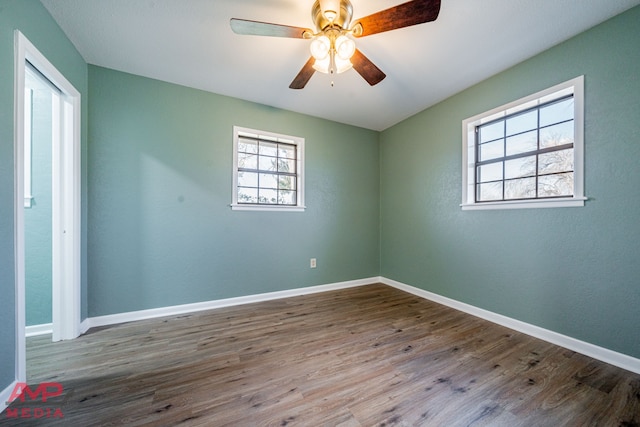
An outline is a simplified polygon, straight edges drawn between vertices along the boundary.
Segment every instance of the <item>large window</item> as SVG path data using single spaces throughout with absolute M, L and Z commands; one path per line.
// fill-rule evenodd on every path
M 235 126 L 234 131 L 234 157 L 233 198 L 231 205 L 233 209 L 287 210 L 304 210 L 304 139 L 296 137 L 249 129 Z
M 533 207 L 574 206 L 584 206 L 583 187 L 583 76 L 544 91 L 463 121 L 463 209 L 487 209 Z

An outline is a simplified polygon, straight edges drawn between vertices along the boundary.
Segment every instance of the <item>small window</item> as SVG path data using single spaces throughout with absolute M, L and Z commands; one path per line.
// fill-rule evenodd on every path
M 304 210 L 304 138 L 283 135 L 234 126 L 233 171 L 233 198 L 231 206 L 233 210 L 290 210 L 299 211 Z
M 584 206 L 583 181 L 583 76 L 463 121 L 463 172 L 462 209 L 497 209 L 543 207 Z

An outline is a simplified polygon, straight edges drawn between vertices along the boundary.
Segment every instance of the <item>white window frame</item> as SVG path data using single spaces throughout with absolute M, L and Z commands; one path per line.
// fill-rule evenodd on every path
M 265 131 L 247 128 L 238 126 L 233 126 L 233 166 L 232 189 L 232 199 L 231 206 L 232 210 L 275 211 L 301 212 L 305 210 L 304 193 L 305 182 L 304 177 L 304 138 L 286 135 Z M 270 139 L 275 139 L 279 142 L 284 142 L 288 144 L 292 144 L 296 146 L 297 190 L 297 205 L 257 204 L 238 203 L 238 140 L 241 133 L 251 134 Z
M 584 76 L 580 76 L 573 79 L 467 119 L 463 120 L 462 125 L 463 144 L 462 149 L 462 210 L 512 209 L 527 208 L 576 207 L 583 206 L 586 199 L 584 195 Z M 476 128 L 483 124 L 536 106 L 570 94 L 574 96 L 574 185 L 573 196 L 554 198 L 477 202 L 475 200 L 475 179 L 476 175 L 475 152 L 476 148 L 475 137 Z

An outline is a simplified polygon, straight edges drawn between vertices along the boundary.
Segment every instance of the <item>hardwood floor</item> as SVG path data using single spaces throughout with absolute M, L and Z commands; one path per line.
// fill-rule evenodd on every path
M 26 407 L 32 418 L 9 418 L 5 410 L 0 425 L 55 425 L 88 426 L 96 425 L 277 426 L 640 426 L 640 376 L 562 348 L 383 285 L 368 286 L 94 329 L 77 340 L 51 343 L 48 336 L 29 339 L 27 345 L 29 383 L 34 390 L 40 382 L 62 382 L 64 393 L 45 402 L 35 400 L 15 401 L 8 409 L 20 411 Z M 33 417 L 37 408 L 59 408 L 65 418 Z

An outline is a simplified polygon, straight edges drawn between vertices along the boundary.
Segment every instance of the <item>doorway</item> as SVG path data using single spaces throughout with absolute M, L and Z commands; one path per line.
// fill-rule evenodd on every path
M 53 250 L 52 237 L 52 187 L 53 183 L 52 162 L 53 147 L 60 143 L 58 127 L 53 125 L 60 122 L 60 105 L 61 91 L 49 81 L 34 67 L 27 61 L 25 69 L 24 138 L 24 185 L 25 257 L 25 277 L 26 335 L 35 334 L 52 333 L 53 322 L 52 317 L 52 254 Z
M 27 277 L 33 275 L 33 264 L 38 266 L 41 285 L 47 282 L 51 284 L 50 295 L 42 297 L 45 305 L 50 301 L 50 313 L 52 340 L 73 339 L 80 334 L 80 104 L 80 94 L 66 79 L 34 46 L 22 33 L 16 30 L 15 37 L 15 207 L 16 318 L 17 355 L 16 378 L 20 381 L 26 381 L 26 295 Z M 32 239 L 35 234 L 38 238 L 32 246 L 37 248 L 42 258 L 34 261 L 26 257 L 34 256 L 31 246 L 27 252 L 26 237 Z M 35 226 L 32 216 L 37 206 L 44 208 L 42 214 L 48 218 L 38 220 L 36 230 L 26 229 Z M 33 133 L 39 133 L 42 140 L 36 144 Z M 41 168 L 47 162 L 49 169 L 35 171 L 34 166 Z M 40 179 L 40 175 L 48 175 L 46 184 Z M 32 126 L 34 120 L 42 120 L 40 124 Z M 31 268 L 27 276 L 26 268 L 28 264 Z M 39 157 L 46 157 L 42 163 Z M 38 193 L 35 187 L 38 183 Z

